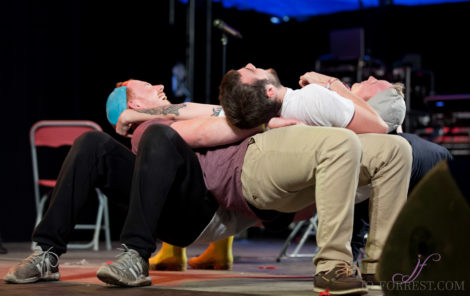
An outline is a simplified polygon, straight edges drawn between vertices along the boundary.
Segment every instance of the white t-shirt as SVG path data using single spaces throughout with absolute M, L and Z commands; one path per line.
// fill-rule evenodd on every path
M 294 118 L 302 121 L 309 125 L 333 127 L 346 127 L 350 122 L 354 114 L 354 105 L 352 101 L 342 97 L 335 92 L 315 84 L 310 84 L 300 89 L 294 90 L 288 88 L 283 101 L 281 113 L 282 117 L 289 118 Z
M 255 225 L 259 220 L 254 218 L 249 218 L 235 212 L 231 211 L 219 206 L 216 212 L 212 218 L 210 222 L 196 240 L 192 244 L 208 243 L 220 240 L 239 233 L 248 228 Z

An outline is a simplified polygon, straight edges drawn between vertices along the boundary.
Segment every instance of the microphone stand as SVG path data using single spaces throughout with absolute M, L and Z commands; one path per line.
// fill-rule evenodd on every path
M 221 40 L 222 46 L 222 76 L 225 74 L 226 70 L 226 65 L 227 51 L 228 37 L 226 33 L 224 32 L 223 31 Z

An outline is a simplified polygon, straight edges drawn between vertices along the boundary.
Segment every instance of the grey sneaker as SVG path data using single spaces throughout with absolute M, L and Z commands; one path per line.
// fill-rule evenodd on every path
M 49 248 L 47 251 L 43 251 L 40 246 L 36 246 L 33 253 L 29 257 L 25 258 L 22 262 L 10 268 L 4 279 L 8 283 L 31 283 L 43 280 L 59 280 L 60 276 L 58 267 L 59 263 L 58 255 L 50 251 L 53 248 Z
M 97 270 L 97 277 L 104 282 L 112 285 L 136 287 L 137 286 L 146 286 L 151 285 L 151 279 L 149 276 L 149 267 L 148 260 L 144 260 L 137 251 L 130 249 L 125 245 L 123 243 L 123 253 L 121 253 L 116 261 L 110 264 L 104 264 Z
M 314 276 L 314 292 L 320 293 L 328 290 L 329 294 L 333 295 L 366 294 L 368 291 L 366 284 L 360 277 L 360 273 L 356 266 L 352 266 L 346 263 L 338 263 L 332 270 L 320 272 Z

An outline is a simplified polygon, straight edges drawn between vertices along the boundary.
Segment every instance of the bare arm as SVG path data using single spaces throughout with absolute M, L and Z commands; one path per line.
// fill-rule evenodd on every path
M 242 140 L 249 136 L 262 131 L 260 127 L 245 130 L 239 129 L 229 124 L 224 117 L 202 117 L 204 118 L 199 118 L 177 121 L 170 126 L 188 143 L 188 145 L 194 148 L 207 147 L 212 147 L 234 143 Z
M 308 72 L 300 77 L 299 83 L 302 87 L 312 83 L 318 84 L 322 86 L 327 86 L 329 83 L 329 88 L 337 93 L 341 96 L 352 101 L 355 107 L 355 111 L 352 119 L 348 125 L 347 128 L 352 130 L 357 133 L 387 133 L 388 128 L 386 124 L 378 114 L 363 100 L 351 92 L 341 81 L 336 78 L 314 72 Z
M 134 110 L 141 113 L 163 117 L 170 119 L 177 120 L 183 120 L 201 117 L 218 116 L 222 110 L 222 106 L 208 104 L 204 104 L 188 102 L 189 103 L 173 104 L 150 109 Z
M 205 117 L 218 116 L 222 110 L 222 107 L 217 105 L 190 103 L 183 103 L 181 104 L 173 104 L 150 109 L 140 109 L 142 110 L 129 109 L 125 110 L 121 115 L 116 126 L 116 132 L 123 136 L 129 136 L 129 131 L 133 129 L 138 125 L 144 121 L 156 118 L 163 118 L 173 120 L 183 120 L 201 117 Z
M 197 118 L 188 120 L 176 121 L 170 126 L 177 131 L 184 140 L 193 148 L 207 147 L 211 147 L 230 144 L 240 141 L 256 133 L 262 132 L 262 128 L 258 127 L 250 129 L 239 129 L 229 124 L 224 117 L 207 117 L 203 118 Z M 278 128 L 286 126 L 293 125 L 300 123 L 298 120 L 279 118 L 272 118 L 268 124 L 268 128 Z

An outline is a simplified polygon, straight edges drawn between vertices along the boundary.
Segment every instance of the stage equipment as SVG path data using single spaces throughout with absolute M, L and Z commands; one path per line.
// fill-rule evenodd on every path
M 447 163 L 443 161 L 434 167 L 418 184 L 409 196 L 408 200 L 393 226 L 383 250 L 377 271 L 377 276 L 385 295 L 468 295 L 468 283 L 470 283 L 470 275 L 468 268 L 470 261 L 468 254 L 470 247 L 470 237 L 468 233 L 470 226 L 470 208 L 454 178 L 451 174 Z
M 225 22 L 219 19 L 215 19 L 217 20 L 214 20 L 214 27 L 215 27 L 222 31 L 222 36 L 221 40 L 222 46 L 222 77 L 226 72 L 226 63 L 227 53 L 228 35 L 241 39 L 242 35 L 235 29 L 226 24 Z
M 440 95 L 428 96 L 423 99 L 430 118 L 428 125 L 423 128 L 416 130 L 415 134 L 441 145 L 445 147 L 454 155 L 470 155 L 470 94 L 454 94 L 450 95 Z

